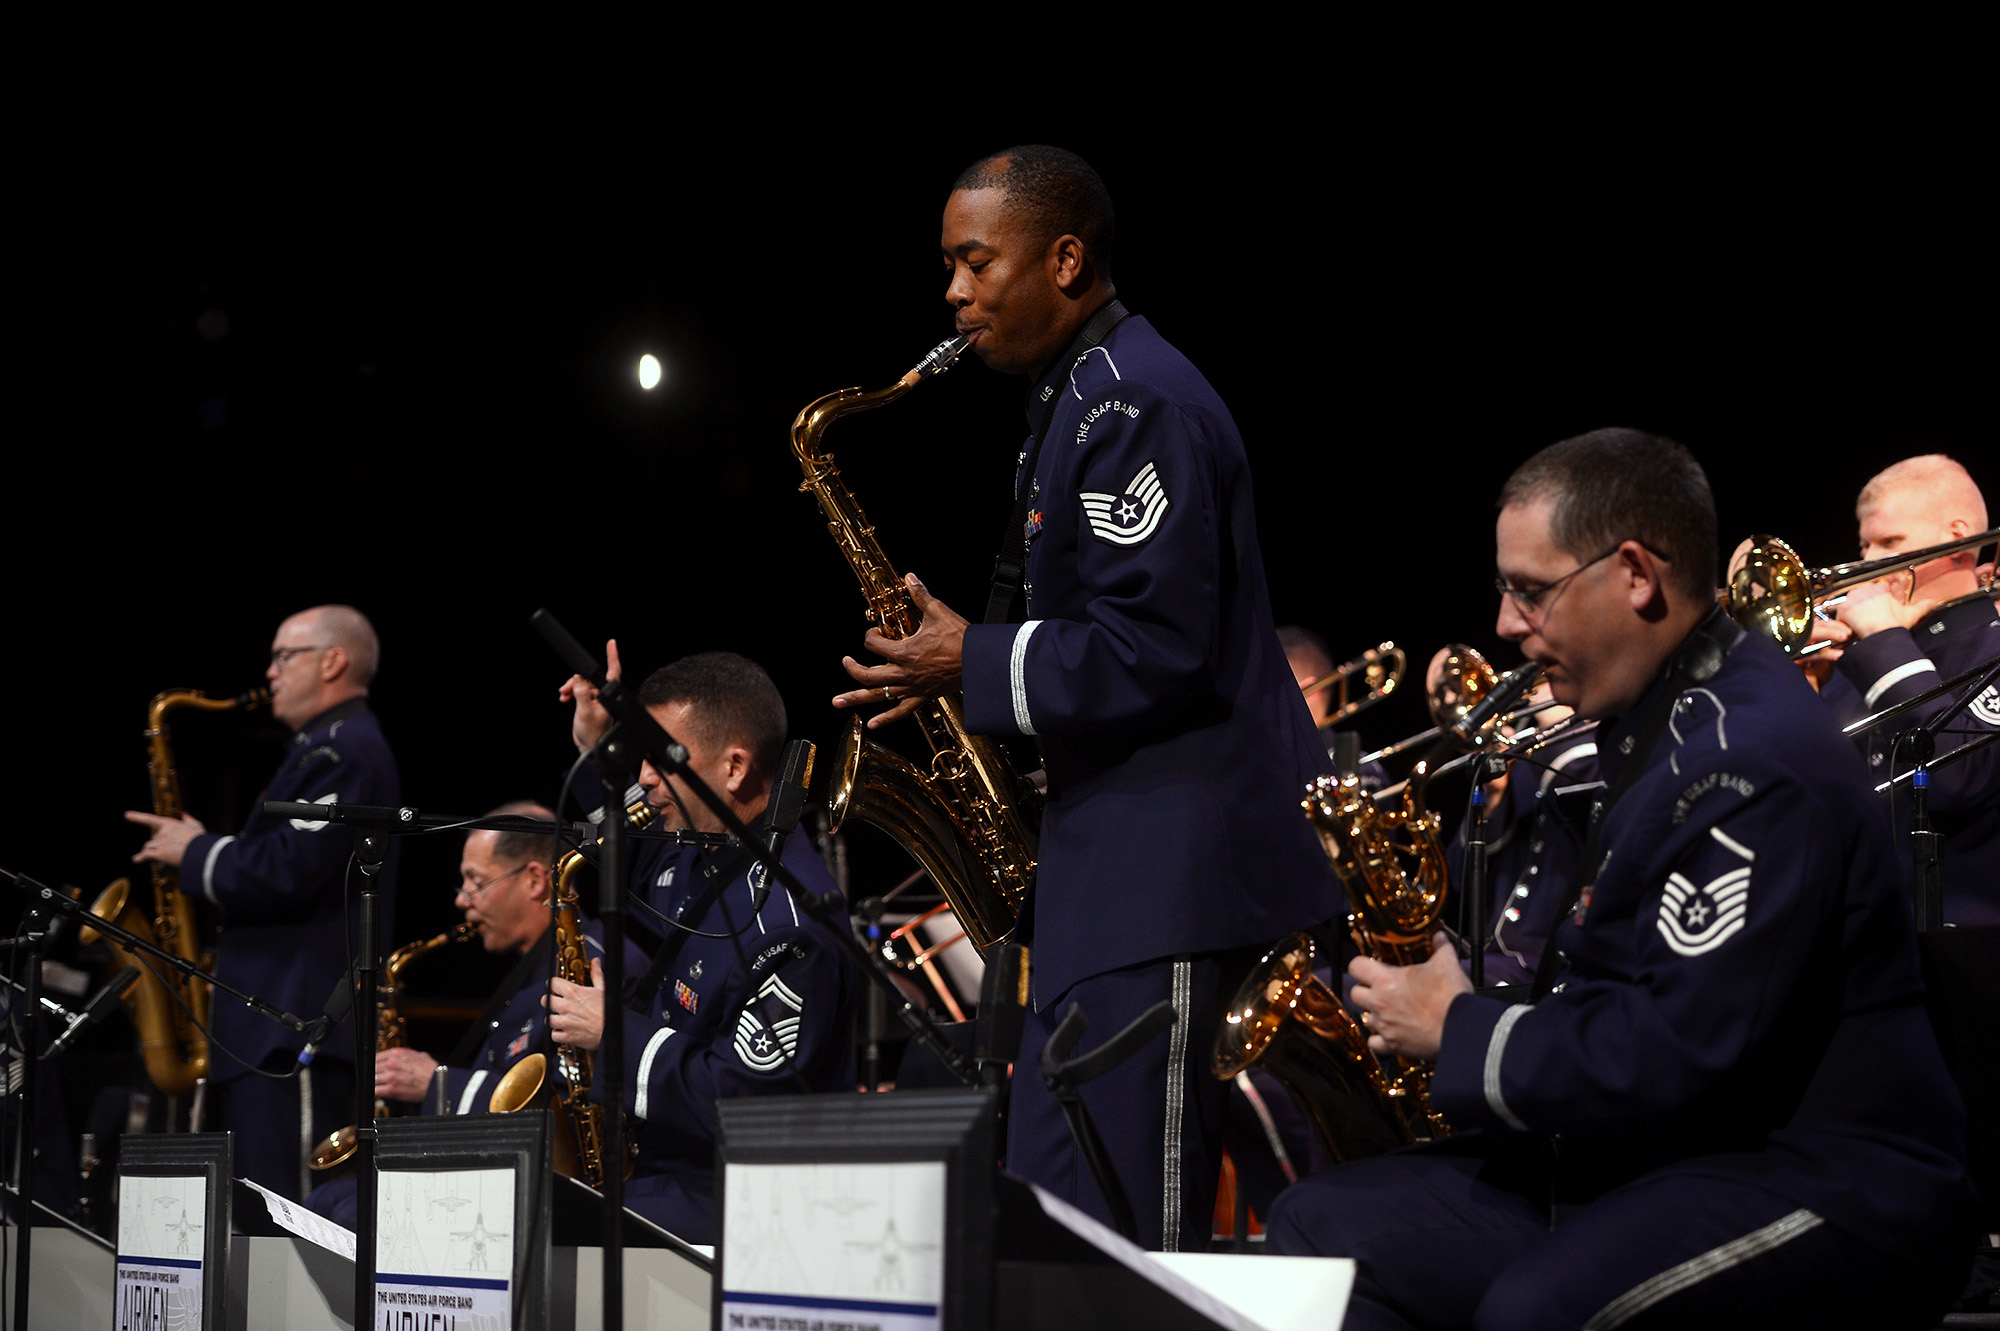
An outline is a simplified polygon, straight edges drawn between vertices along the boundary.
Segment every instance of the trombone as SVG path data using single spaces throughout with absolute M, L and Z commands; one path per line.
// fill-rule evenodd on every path
M 1910 573 L 1903 600 L 1909 601 L 1915 590 L 1914 568 L 1922 564 L 2000 541 L 2000 528 L 1991 528 L 1981 533 L 1877 559 L 1845 563 L 1808 570 L 1786 541 L 1767 535 L 1754 536 L 1741 565 L 1731 571 L 1724 599 L 1728 614 L 1746 629 L 1761 633 L 1777 642 L 1794 659 L 1806 653 L 1815 610 L 1836 603 L 1839 593 L 1897 571 Z
M 1406 668 L 1406 653 L 1392 641 L 1386 641 L 1322 675 L 1300 685 L 1302 696 L 1308 697 L 1331 685 L 1335 690 L 1335 704 L 1321 728 L 1332 726 L 1392 694 L 1401 682 Z M 1366 692 L 1350 700 L 1350 682 L 1357 678 Z

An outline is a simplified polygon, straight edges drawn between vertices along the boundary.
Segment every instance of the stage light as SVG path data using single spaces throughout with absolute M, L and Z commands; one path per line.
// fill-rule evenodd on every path
M 651 391 L 660 383 L 662 376 L 662 367 L 657 357 L 650 353 L 641 355 L 638 367 L 638 379 L 642 389 Z

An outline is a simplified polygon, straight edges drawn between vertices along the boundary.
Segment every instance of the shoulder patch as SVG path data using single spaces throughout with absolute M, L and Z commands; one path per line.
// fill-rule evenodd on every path
M 1153 463 L 1148 461 L 1119 495 L 1081 491 L 1079 497 L 1094 535 L 1111 544 L 1128 546 L 1142 543 L 1157 531 L 1170 504 Z
M 1699 887 L 1677 871 L 1668 878 L 1663 894 L 1657 929 L 1677 954 L 1694 958 L 1714 950 L 1743 927 L 1755 852 L 1713 827 L 1709 835 L 1724 848 L 1747 862 L 1726 871 Z
M 1754 783 L 1743 777 L 1730 773 L 1717 771 L 1709 773 L 1697 779 L 1686 788 L 1676 801 L 1671 816 L 1671 824 L 1678 827 L 1684 823 L 1693 805 L 1718 789 L 1732 793 L 1746 800 L 1755 795 L 1757 789 Z
M 768 976 L 755 992 L 739 1018 L 734 1040 L 735 1051 L 745 1066 L 759 1073 L 773 1072 L 796 1054 L 798 1048 L 803 999 L 775 973 Z

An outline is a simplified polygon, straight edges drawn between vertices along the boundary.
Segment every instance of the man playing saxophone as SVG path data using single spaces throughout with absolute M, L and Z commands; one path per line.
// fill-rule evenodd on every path
M 1556 699 L 1597 721 L 1605 781 L 1529 1006 L 1473 994 L 1449 946 L 1408 967 L 1359 958 L 1349 966 L 1375 1051 L 1436 1060 L 1430 1095 L 1456 1131 L 1439 1143 L 1339 1166 L 1280 1195 L 1267 1234 L 1274 1252 L 1354 1257 L 1360 1263 L 1348 1327 L 1928 1326 L 1957 1293 L 1969 1260 L 1973 1189 L 1963 1168 L 1964 1113 L 1927 1021 L 1908 909 L 1897 896 L 1887 821 L 1856 755 L 1776 646 L 1734 625 L 1715 603 L 1715 508 L 1705 475 L 1684 448 L 1669 439 L 1614 428 L 1555 443 L 1520 466 L 1502 490 L 1496 531 L 1500 631 L 1545 671 Z
M 213 961 L 218 978 L 297 1015 L 316 1016 L 348 964 L 338 940 L 358 936 L 358 916 L 344 919 L 342 887 L 354 842 L 349 829 L 334 824 L 275 818 L 262 813 L 261 804 L 237 835 L 216 835 L 191 816 L 170 819 L 135 810 L 124 815 L 150 834 L 134 859 L 178 866 L 181 890 L 209 901 L 221 923 Z M 378 637 L 367 619 L 351 606 L 323 605 L 291 615 L 276 630 L 267 670 L 273 715 L 295 732 L 263 799 L 393 805 L 401 800 L 396 765 L 367 699 L 379 657 Z M 234 1001 L 213 1005 L 210 1108 L 220 1127 L 234 1131 L 236 1171 L 295 1201 L 303 1195 L 306 1157 L 312 1143 L 353 1118 L 352 1038 L 342 1030 L 326 1041 L 311 1066 L 297 1070 L 291 1058 L 304 1039 Z M 379 919 L 394 919 L 394 852 L 381 877 Z
M 461 859 L 455 901 L 486 951 L 517 957 L 518 961 L 462 1044 L 471 1048 L 443 1064 L 422 1051 L 400 1046 L 377 1053 L 376 1096 L 388 1100 L 429 1105 L 436 1072 L 442 1066 L 448 1078 L 447 1103 L 452 1114 L 486 1112 L 490 1095 L 508 1069 L 543 1045 L 543 1002 L 551 966 L 547 950 L 536 946 L 548 936 L 551 924 L 552 867 L 556 859 L 554 835 L 477 830 L 467 836 Z M 539 804 L 518 800 L 495 809 L 490 816 L 517 815 L 552 821 L 555 815 Z M 586 945 L 598 954 L 603 948 L 593 926 L 585 926 Z
M 623 1106 L 639 1153 L 624 1195 L 628 1207 L 689 1242 L 713 1242 L 713 1170 L 717 1100 L 736 1096 L 853 1089 L 853 1022 L 860 981 L 846 950 L 736 845 L 684 846 L 652 842 L 663 849 L 636 855 L 628 925 L 653 948 L 650 961 L 628 968 Z M 784 747 L 787 721 L 783 701 L 762 667 L 732 652 L 703 652 L 656 670 L 639 689 L 640 702 L 688 751 L 687 765 L 750 827 L 762 831 Z M 549 1018 L 554 1039 L 583 1049 L 598 1049 L 606 1022 L 601 967 L 594 963 L 591 986 L 555 980 Z M 719 834 L 723 824 L 678 776 L 666 777 L 647 763 L 640 782 L 664 829 Z M 577 703 L 573 731 L 580 749 L 594 746 L 611 722 L 589 682 L 573 676 L 561 694 Z M 781 850 L 782 863 L 813 893 L 825 895 L 834 887 L 809 837 L 794 831 Z M 614 644 L 608 654 L 614 674 L 620 667 Z
M 837 707 L 889 704 L 871 727 L 911 713 L 928 697 L 963 690 L 966 724 L 981 735 L 1036 737 L 1048 776 L 1032 914 L 1032 1008 L 1019 1060 L 1028 1067 L 1072 1000 L 1082 1004 L 1098 1041 L 1165 998 L 1180 1015 L 1170 1034 L 1081 1090 L 1135 1209 L 1140 1241 L 1153 1249 L 1207 1246 L 1226 1088 L 1206 1071 L 1216 1015 L 1263 945 L 1334 915 L 1337 887 L 1299 809 L 1300 791 L 1328 761 L 1278 643 L 1265 584 L 1244 445 L 1221 397 L 1143 318 L 1126 318 L 1112 282 L 1114 209 L 1098 173 L 1072 152 L 1029 145 L 987 157 L 960 175 L 944 209 L 942 251 L 958 330 L 990 369 L 1029 376 L 1028 440 L 1016 482 L 1019 523 L 1005 538 L 1024 581 L 996 590 L 993 622 L 973 626 L 908 579 L 923 624 L 901 641 L 871 631 L 864 644 L 884 665 L 844 664 L 861 688 L 835 698 Z M 1104 1219 L 1109 1217 L 1052 1096 L 1032 1073 L 1012 1081 L 1008 1165 Z

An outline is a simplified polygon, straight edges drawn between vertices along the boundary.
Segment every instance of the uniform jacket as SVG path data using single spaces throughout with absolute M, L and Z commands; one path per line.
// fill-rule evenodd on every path
M 350 916 L 343 917 L 343 885 L 354 843 L 352 830 L 335 824 L 275 818 L 261 812 L 264 800 L 395 805 L 401 800 L 396 765 L 377 721 L 361 699 L 316 716 L 292 737 L 278 770 L 243 829 L 235 835 L 204 834 L 190 842 L 179 873 L 182 889 L 216 905 L 221 931 L 215 947 L 215 972 L 220 978 L 304 1019 L 317 1018 L 349 961 L 342 939 L 358 939 L 360 875 L 356 869 Z M 303 1039 L 225 995 L 218 994 L 212 1008 L 214 1039 L 254 1066 L 276 1049 L 302 1048 Z M 379 880 L 377 917 L 385 933 L 394 918 L 394 846 Z M 321 1059 L 352 1061 L 351 1021 L 318 1051 Z M 212 1056 L 212 1078 L 225 1082 L 248 1074 L 235 1060 L 217 1050 Z
M 1454 1126 L 1557 1135 L 1557 1200 L 1584 1200 L 1656 1168 L 1751 1179 L 1884 1252 L 1917 1252 L 1948 1234 L 1969 1194 L 1961 1164 L 1963 1113 L 1926 1021 L 1909 913 L 1898 897 L 1883 806 L 1868 790 L 1861 759 L 1831 724 L 1806 683 L 1772 643 L 1743 633 L 1710 679 L 1681 693 L 1668 725 L 1604 820 L 1589 885 L 1552 939 L 1568 959 L 1561 987 L 1531 1008 L 1464 994 L 1449 1009 L 1432 1093 Z M 1663 678 L 1629 717 L 1599 734 L 1600 761 L 1614 787 L 1641 719 L 1668 686 Z
M 642 890 L 657 909 L 706 934 L 736 934 L 732 939 L 689 936 L 642 1013 L 624 1009 L 627 1070 L 622 1098 L 640 1151 L 633 1178 L 668 1175 L 690 1194 L 711 1194 L 718 1100 L 735 1096 L 849 1090 L 854 1086 L 852 1045 L 859 980 L 848 953 L 774 881 L 760 911 L 751 915 L 753 887 L 766 879 L 761 867 L 738 871 L 705 911 L 694 909 L 711 880 L 705 869 L 726 868 L 738 852 L 683 850 L 663 862 Z M 796 832 L 787 839 L 781 860 L 812 892 L 827 894 L 834 887 L 808 836 Z M 648 920 L 636 911 L 628 916 L 636 939 Z
M 1976 665 L 2000 657 L 2000 619 L 1991 600 L 1983 596 L 1938 611 L 1911 630 L 1891 627 L 1847 646 L 1821 696 L 1843 726 L 1919 693 Z M 1990 744 L 1974 755 L 1931 772 L 1929 807 L 1935 829 L 1944 836 L 1942 871 L 1946 920 L 1958 925 L 2000 924 L 2000 744 Z M 1868 761 L 1873 785 L 1910 766 L 1908 753 L 1898 750 L 1890 762 L 1896 738 L 1950 706 L 1946 697 L 1911 709 L 1855 739 Z M 1989 687 L 1944 727 L 1968 734 L 1938 734 L 1936 748 L 1939 755 L 1979 735 L 2000 731 L 2000 686 Z M 1907 833 L 1912 808 L 1906 786 L 1896 794 L 1896 828 Z M 1897 849 L 1906 873 L 1912 857 L 1906 838 Z
M 1063 357 L 1029 393 L 1029 422 L 1038 427 L 1051 395 L 1058 401 L 1029 486 L 1025 624 L 971 626 L 964 638 L 965 713 L 975 732 L 1036 737 L 1049 775 L 1034 902 L 1034 1001 L 1041 1008 L 1078 979 L 1156 958 L 1263 943 L 1333 916 L 1338 888 L 1299 808 L 1305 784 L 1330 765 L 1275 634 L 1258 539 L 1245 449 L 1228 410 L 1200 373 L 1141 318 L 1127 318 L 1073 368 Z
M 548 993 L 551 930 L 530 949 L 546 963 L 529 977 L 488 1022 L 485 1036 L 468 1067 L 447 1067 L 449 1112 L 456 1114 L 486 1113 L 493 1090 L 513 1066 L 534 1053 L 551 1054 L 543 997 Z M 600 926 L 594 920 L 580 922 L 587 952 L 592 959 L 601 959 L 604 953 Z M 629 945 L 626 951 L 628 974 L 645 960 Z M 552 1058 L 549 1065 L 550 1075 L 560 1075 Z M 430 1112 L 431 1102 L 426 1098 L 423 1111 Z

